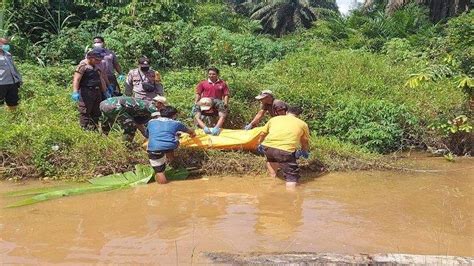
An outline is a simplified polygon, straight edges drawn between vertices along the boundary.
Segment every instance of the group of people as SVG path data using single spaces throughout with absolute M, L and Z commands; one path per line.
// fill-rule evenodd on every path
M 147 150 L 150 163 L 155 172 L 155 179 L 162 184 L 167 182 L 165 174 L 166 164 L 174 159 L 174 151 L 179 145 L 178 132 L 188 133 L 192 137 L 196 136 L 195 131 L 176 119 L 178 110 L 168 104 L 163 87 L 160 74 L 150 67 L 150 60 L 144 56 L 138 59 L 138 67 L 129 71 L 127 78 L 121 71 L 121 67 L 115 54 L 105 47 L 104 37 L 94 37 L 94 48 L 86 54 L 86 58 L 79 63 L 74 74 L 72 99 L 77 102 L 80 115 L 80 126 L 87 130 L 96 130 L 102 115 L 101 127 L 104 134 L 108 134 L 114 123 L 118 123 L 124 132 L 124 139 L 130 143 L 138 129 L 148 140 Z M 267 159 L 267 169 L 271 176 L 276 176 L 278 169 L 282 170 L 288 186 L 295 186 L 300 176 L 297 161 L 299 157 L 309 158 L 309 132 L 308 125 L 297 117 L 303 112 L 299 107 L 290 107 L 284 102 L 275 98 L 272 91 L 264 90 L 254 98 L 260 101 L 260 109 L 253 119 L 243 129 L 250 130 L 258 125 L 267 113 L 271 118 L 261 130 L 257 151 L 264 154 Z M 196 126 L 202 129 L 204 133 L 216 136 L 221 133 L 229 108 L 229 88 L 226 82 L 219 78 L 219 69 L 211 67 L 207 69 L 207 79 L 197 83 L 192 112 Z M 118 81 L 125 81 L 125 90 L 123 95 Z
M 176 119 L 178 111 L 168 104 L 159 72 L 152 69 L 150 59 L 144 56 L 138 59 L 138 67 L 129 71 L 127 76 L 125 76 L 114 52 L 106 48 L 104 37 L 98 36 L 93 38 L 93 48 L 78 65 L 73 76 L 71 99 L 76 102 L 80 116 L 79 121 L 82 128 L 86 130 L 98 130 L 98 124 L 105 135 L 109 133 L 114 124 L 118 124 L 123 131 L 123 137 L 128 143 L 132 142 L 138 129 L 148 140 L 147 150 L 151 165 L 155 171 L 156 180 L 160 183 L 167 183 L 165 173 L 166 163 L 173 160 L 173 151 L 178 148 L 179 142 L 178 138 L 179 132 L 188 133 L 192 138 L 196 135 L 195 131 Z M 271 176 L 276 176 L 277 170 L 281 169 L 289 187 L 294 186 L 299 178 L 299 170 L 296 160 L 300 157 L 309 158 L 309 130 L 307 124 L 298 118 L 302 111 L 299 107 L 290 107 L 283 101 L 276 99 L 272 90 L 265 90 L 255 97 L 261 103 L 259 111 L 249 123 L 245 125 L 244 130 L 250 130 L 258 125 L 265 115 L 270 115 L 270 119 L 262 128 L 257 151 L 264 154 L 267 159 L 267 168 Z M 220 134 L 228 114 L 230 97 L 229 88 L 225 81 L 219 78 L 219 71 L 216 67 L 207 68 L 207 79 L 198 83 L 195 92 L 194 104 L 192 109 L 195 125 L 205 133 L 216 136 Z M 0 104 L 6 102 L 8 109 L 14 109 L 18 104 L 18 89 L 22 83 L 22 79 L 13 62 L 9 49 L 8 40 L 0 38 Z M 120 87 L 120 82 L 125 82 L 124 91 Z

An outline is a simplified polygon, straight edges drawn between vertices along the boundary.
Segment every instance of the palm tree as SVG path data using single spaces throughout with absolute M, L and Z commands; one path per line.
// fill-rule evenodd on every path
M 279 37 L 286 33 L 294 31 L 296 28 L 300 27 L 309 28 L 318 17 L 320 9 L 328 9 L 337 12 L 337 6 L 334 0 L 284 0 L 258 1 L 252 0 L 254 1 L 246 1 L 241 4 L 243 10 L 249 10 L 251 15 L 250 16 L 252 19 L 259 20 L 262 26 L 262 31 Z
M 386 12 L 390 14 L 408 4 L 409 3 L 414 2 L 418 4 L 424 5 L 429 8 L 430 12 L 430 16 L 432 20 L 436 22 L 446 18 L 454 16 L 467 11 L 472 8 L 472 3 L 470 3 L 470 0 L 390 0 L 386 1 L 382 0 L 365 0 L 364 7 L 369 8 L 375 4 L 379 4 L 387 2 L 386 8 Z

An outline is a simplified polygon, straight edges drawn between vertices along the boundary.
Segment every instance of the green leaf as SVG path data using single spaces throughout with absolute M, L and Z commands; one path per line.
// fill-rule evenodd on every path
M 134 173 L 131 171 L 123 173 L 119 173 L 101 177 L 99 177 L 88 180 L 91 184 L 105 186 L 113 186 L 117 185 L 126 186 L 139 183 L 144 184 L 148 183 L 153 176 L 153 170 L 150 166 L 136 165 Z
M 76 195 L 113 190 L 145 184 L 154 181 L 154 172 L 153 167 L 141 165 L 136 165 L 134 171 L 113 174 L 88 180 L 90 184 L 78 184 L 78 187 L 72 188 L 57 187 L 49 188 L 28 189 L 26 190 L 11 192 L 5 195 L 10 197 L 21 196 L 33 196 L 16 202 L 7 206 L 7 208 L 18 207 L 37 203 L 57 198 Z M 184 180 L 189 176 L 190 172 L 187 168 L 178 168 L 176 169 L 170 169 L 165 172 L 168 180 Z
M 90 187 L 73 188 L 54 191 L 44 193 L 19 201 L 7 206 L 7 208 L 17 207 L 29 205 L 49 200 L 63 197 L 84 194 L 94 192 L 106 191 L 115 189 L 118 187 L 110 186 L 88 186 Z

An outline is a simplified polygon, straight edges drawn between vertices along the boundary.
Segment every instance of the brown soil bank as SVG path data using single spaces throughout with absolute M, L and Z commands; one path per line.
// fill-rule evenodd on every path
M 208 253 L 204 254 L 214 263 L 221 263 L 237 265 L 258 264 L 296 264 L 300 265 L 317 264 L 331 264 L 335 265 L 344 264 L 388 264 L 433 265 L 474 265 L 474 258 L 470 257 L 448 256 L 422 255 L 400 254 L 359 254 L 349 255 L 330 253 L 280 253 L 260 254 L 256 253 L 246 254 L 214 253 Z

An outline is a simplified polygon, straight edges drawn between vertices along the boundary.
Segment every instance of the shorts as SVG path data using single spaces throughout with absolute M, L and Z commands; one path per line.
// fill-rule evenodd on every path
M 6 101 L 7 106 L 17 106 L 19 101 L 19 91 L 20 83 L 13 83 L 15 84 L 0 85 L 0 105 L 4 104 Z
M 154 170 L 155 174 L 164 172 L 166 168 L 166 153 L 172 152 L 174 150 L 166 150 L 162 151 L 148 151 L 149 162 Z
M 295 155 L 295 152 L 290 152 L 274 148 L 264 146 L 264 153 L 267 159 L 267 162 L 275 163 L 279 163 L 284 175 L 286 182 L 297 182 L 300 177 L 299 173 L 299 169 Z

